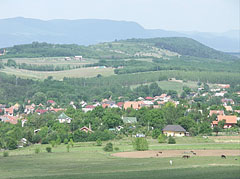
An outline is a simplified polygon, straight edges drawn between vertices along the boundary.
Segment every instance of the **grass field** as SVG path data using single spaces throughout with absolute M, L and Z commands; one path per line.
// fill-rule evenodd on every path
M 9 152 L 10 156 L 4 158 L 0 152 L 0 178 L 85 178 L 163 178 L 165 179 L 179 177 L 177 178 L 192 179 L 238 179 L 240 175 L 240 156 L 227 157 L 227 159 L 222 159 L 219 157 L 200 157 L 196 156 L 189 159 L 183 159 L 180 157 L 154 158 L 141 158 L 137 159 L 113 157 L 111 154 L 103 151 L 101 146 L 95 146 L 95 142 L 88 142 L 84 143 L 76 143 L 73 148 L 70 148 L 69 154 L 66 150 L 66 145 L 62 144 L 60 146 L 54 147 L 52 153 L 46 153 L 45 149 L 47 145 L 36 145 L 21 149 L 14 150 Z M 190 138 L 189 142 L 186 143 L 187 138 L 177 139 L 177 145 L 160 144 L 156 142 L 156 140 L 149 139 L 149 146 L 150 150 L 169 149 L 196 149 L 200 147 L 220 149 L 240 149 L 239 143 L 217 143 L 210 139 L 204 139 L 200 138 Z M 111 141 L 115 147 L 119 147 L 120 151 L 115 151 L 112 153 L 124 151 L 133 151 L 130 138 L 123 138 L 125 139 Z M 40 147 L 41 151 L 39 154 L 35 154 L 33 150 L 37 147 Z M 169 165 L 169 160 L 173 160 L 173 165 Z M 103 146 L 107 143 L 104 141 Z
M 19 69 L 15 69 L 6 67 L 5 69 L 0 70 L 0 72 L 4 72 L 8 74 L 13 75 L 24 78 L 38 79 L 42 80 L 47 78 L 48 76 L 52 76 L 53 78 L 57 80 L 61 80 L 65 77 L 73 78 L 73 77 L 77 78 L 86 77 L 86 78 L 91 77 L 95 77 L 99 74 L 101 74 L 103 76 L 107 76 L 114 75 L 114 70 L 113 68 L 97 69 L 90 67 L 92 68 L 82 68 L 74 69 L 70 70 L 49 72 L 45 71 L 34 71 Z

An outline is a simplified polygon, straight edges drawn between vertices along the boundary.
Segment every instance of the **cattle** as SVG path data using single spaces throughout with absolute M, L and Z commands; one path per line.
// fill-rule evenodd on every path
M 195 151 L 194 153 L 193 151 L 193 155 L 196 155 Z
M 160 150 L 158 153 L 162 154 L 162 152 Z
M 221 155 L 222 160 L 223 159 L 226 159 L 226 156 L 225 155 Z
M 185 159 L 186 158 L 187 159 L 191 157 L 188 155 L 184 155 L 181 157 Z

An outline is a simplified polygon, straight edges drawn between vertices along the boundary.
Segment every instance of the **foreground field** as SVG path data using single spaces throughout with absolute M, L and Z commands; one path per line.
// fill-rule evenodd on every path
M 220 152 L 219 154 L 229 149 L 228 152 L 233 151 L 233 156 L 227 156 L 227 159 L 221 159 L 221 157 L 217 155 L 213 156 L 194 156 L 188 159 L 182 159 L 181 156 L 141 158 L 123 158 L 112 156 L 112 154 L 125 151 L 132 152 L 133 150 L 131 143 L 131 139 L 127 138 L 125 139 L 112 141 L 114 147 L 119 147 L 119 150 L 111 153 L 104 152 L 101 146 L 96 146 L 94 142 L 79 143 L 75 144 L 73 148 L 70 148 L 69 154 L 66 149 L 66 145 L 62 144 L 60 146 L 54 147 L 52 153 L 46 153 L 45 148 L 49 145 L 35 145 L 25 148 L 12 151 L 9 152 L 10 156 L 8 157 L 2 157 L 2 153 L 0 153 L 0 178 L 62 178 L 66 179 L 71 178 L 152 178 L 162 178 L 166 179 L 175 177 L 187 179 L 238 179 L 240 175 L 240 157 L 238 152 L 240 149 L 239 143 L 214 143 L 211 138 L 208 140 L 200 138 L 189 138 L 189 143 L 184 142 L 188 138 L 177 139 L 178 144 L 173 145 L 163 144 L 158 144 L 155 140 L 149 139 L 149 149 L 155 152 L 164 149 L 169 152 L 177 151 L 180 147 L 183 151 L 196 150 L 203 147 L 206 150 L 214 148 L 216 152 Z M 38 146 L 41 151 L 39 154 L 35 154 L 34 151 Z M 168 164 L 171 159 L 173 161 L 173 165 Z M 103 146 L 107 143 L 104 141 Z

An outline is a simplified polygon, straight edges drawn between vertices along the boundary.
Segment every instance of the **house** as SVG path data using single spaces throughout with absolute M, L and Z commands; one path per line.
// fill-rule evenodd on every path
M 86 108 L 82 108 L 82 111 L 86 113 L 86 112 L 91 111 L 97 107 L 93 105 L 88 105 L 86 106 L 84 107 Z
M 154 100 L 154 98 L 152 97 L 146 97 L 145 100 Z
M 65 113 L 61 113 L 58 117 L 58 119 L 56 119 L 60 122 L 58 123 L 71 123 L 72 119 L 73 118 L 68 117 Z
M 225 120 L 225 123 L 223 128 L 230 128 L 237 124 L 237 116 L 231 115 L 218 115 L 217 117 L 217 121 L 213 121 L 212 124 L 212 128 L 215 126 L 217 126 L 219 121 Z
M 17 124 L 18 122 L 18 117 L 14 116 L 5 115 L 1 116 L 0 117 L 0 121 L 4 122 L 8 122 L 12 124 Z
M 117 105 L 118 107 L 122 109 L 122 108 L 124 104 L 124 102 L 118 102 Z
M 186 131 L 182 126 L 178 125 L 167 125 L 162 131 L 164 135 L 168 136 L 172 136 L 181 137 L 185 136 L 186 132 Z
M 14 115 L 14 107 L 13 106 L 9 108 L 5 108 L 5 115 L 12 116 Z
M 137 123 L 137 121 L 136 117 L 122 117 L 122 119 L 124 124 L 128 124 Z
M 223 105 L 225 105 L 229 104 L 234 105 L 234 101 L 232 99 L 228 99 L 224 98 L 225 99 L 221 99 L 221 102 L 225 104 Z
M 44 109 L 37 109 L 35 112 L 39 115 L 43 114 L 48 112 L 48 110 Z
M 232 107 L 230 106 L 224 106 L 227 112 L 228 111 L 233 111 Z
M 217 85 L 221 88 L 225 88 L 223 89 L 227 88 L 230 88 L 230 85 L 228 84 L 219 84 Z
M 29 114 L 34 112 L 35 108 L 35 104 L 30 104 L 32 105 L 26 105 L 25 108 L 24 113 Z
M 91 130 L 91 127 L 87 128 L 89 127 L 83 126 L 85 127 L 80 128 L 80 131 L 83 131 L 87 133 L 90 132 L 90 133 L 94 131 Z
M 83 59 L 82 56 L 74 56 L 75 61 L 76 60 L 80 60 L 81 61 Z
M 56 113 L 60 111 L 64 111 L 64 109 L 62 108 L 51 108 L 50 110 L 51 112 L 55 112 Z
M 47 103 L 47 104 L 54 105 L 52 106 L 56 105 L 56 102 L 52 100 L 48 100 Z
M 127 108 L 132 108 L 136 110 L 141 108 L 143 103 L 143 101 L 128 101 L 126 102 L 125 102 L 123 107 L 126 111 Z
M 65 61 L 70 61 L 72 59 L 69 57 L 65 57 L 65 59 L 64 57 Z
M 209 115 L 210 116 L 214 115 L 212 114 L 219 115 L 224 115 L 224 110 L 210 110 Z

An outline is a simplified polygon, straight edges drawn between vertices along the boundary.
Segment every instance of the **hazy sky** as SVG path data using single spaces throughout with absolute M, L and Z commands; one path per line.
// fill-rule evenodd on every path
M 185 31 L 197 31 L 220 32 L 227 31 L 233 29 L 240 29 L 240 7 L 239 0 L 0 0 L 0 19 L 19 16 L 32 18 L 45 19 L 43 20 L 52 19 L 87 19 L 91 18 L 98 19 L 105 19 L 120 20 L 133 21 L 137 22 L 146 28 Z

